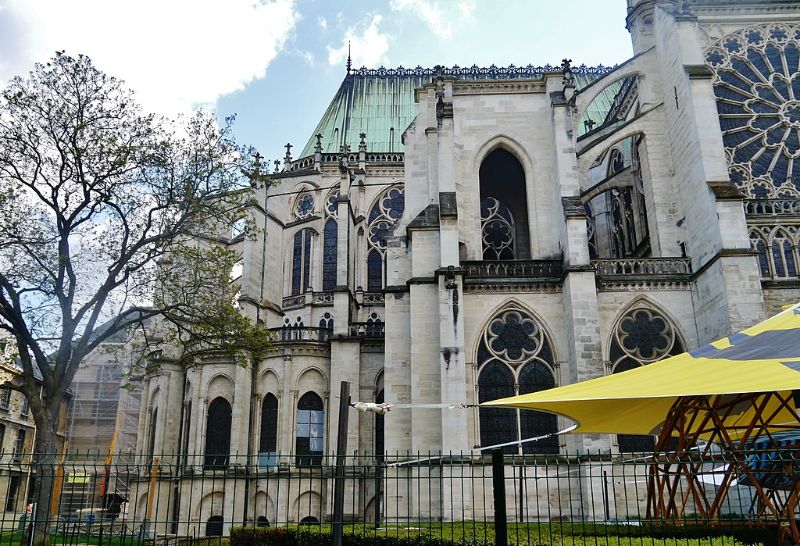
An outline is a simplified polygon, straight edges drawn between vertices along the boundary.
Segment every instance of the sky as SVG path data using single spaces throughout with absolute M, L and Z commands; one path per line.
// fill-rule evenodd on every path
M 614 65 L 632 56 L 629 36 L 625 28 L 626 0 L 95 0 L 0 0 L 0 89 L 14 76 L 27 74 L 35 62 L 46 62 L 57 50 L 88 55 L 100 69 L 128 83 L 145 110 L 173 117 L 203 106 L 221 117 L 236 114 L 235 135 L 241 143 L 251 145 L 267 158 L 284 157 L 284 143 L 293 143 L 296 154 L 302 149 L 345 76 L 348 41 L 354 67 L 432 67 L 436 65 L 490 66 L 559 64 L 562 58 L 570 57 L 575 65 Z

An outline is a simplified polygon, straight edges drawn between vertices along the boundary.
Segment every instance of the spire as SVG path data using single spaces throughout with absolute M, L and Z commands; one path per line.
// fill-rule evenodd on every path
M 346 66 L 348 76 L 350 74 L 352 65 L 350 49 L 350 42 L 348 39 L 348 54 Z

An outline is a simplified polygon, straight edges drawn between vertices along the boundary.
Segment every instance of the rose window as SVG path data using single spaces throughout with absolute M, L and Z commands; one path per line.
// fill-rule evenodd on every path
M 800 198 L 800 118 L 800 26 L 772 24 L 750 27 L 721 38 L 706 51 L 706 61 L 714 71 L 714 87 L 724 144 L 728 160 L 731 179 L 749 198 Z
M 538 352 L 542 344 L 542 332 L 534 320 L 530 317 L 515 310 L 506 312 L 492 320 L 484 335 L 486 344 L 493 355 L 507 362 L 516 363 L 527 361 Z
M 295 204 L 295 214 L 297 218 L 304 219 L 311 215 L 314 209 L 314 198 L 312 194 L 308 192 L 303 192 L 298 197 Z
M 618 342 L 624 352 L 640 361 L 654 361 L 664 356 L 672 349 L 674 342 L 674 332 L 669 323 L 666 319 L 649 309 L 637 309 L 632 311 L 620 320 L 616 334 Z

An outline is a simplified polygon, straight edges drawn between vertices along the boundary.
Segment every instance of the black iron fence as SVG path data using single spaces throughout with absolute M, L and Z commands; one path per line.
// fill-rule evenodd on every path
M 800 463 L 795 450 L 762 453 L 730 454 L 721 452 L 701 458 L 695 453 L 663 455 L 656 459 L 651 454 L 549 456 L 460 453 L 408 453 L 379 456 L 355 453 L 344 460 L 344 498 L 341 522 L 333 521 L 335 456 L 268 453 L 253 457 L 215 454 L 211 465 L 207 454 L 146 456 L 133 454 L 66 454 L 45 465 L 32 464 L 30 455 L 17 459 L 11 454 L 0 455 L 0 544 L 27 544 L 26 528 L 32 520 L 43 521 L 54 544 L 164 544 L 201 543 L 207 539 L 226 544 L 233 527 L 300 529 L 328 534 L 334 525 L 342 524 L 345 537 L 432 537 L 445 543 L 473 545 L 504 544 L 705 544 L 769 542 L 779 528 L 792 524 L 768 513 L 754 493 L 754 487 L 770 487 L 775 500 L 787 499 L 798 486 Z M 658 487 L 652 473 L 669 457 L 672 462 L 683 459 L 692 463 L 697 479 L 691 483 L 677 477 L 667 490 Z M 724 504 L 712 519 L 702 517 L 695 488 L 728 489 Z M 37 481 L 52 476 L 53 480 L 45 507 L 33 502 Z M 678 516 L 665 521 L 655 516 L 652 507 L 659 503 L 679 503 Z M 760 485 L 744 478 L 743 468 L 757 468 Z M 796 505 L 788 511 L 792 520 L 798 517 Z

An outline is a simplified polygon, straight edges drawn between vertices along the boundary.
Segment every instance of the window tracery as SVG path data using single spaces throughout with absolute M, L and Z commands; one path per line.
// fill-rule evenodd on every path
M 729 166 L 730 179 L 750 198 L 800 198 L 800 165 L 795 163 L 800 156 L 800 26 L 778 23 L 752 26 L 723 37 L 706 50 L 706 61 L 714 72 L 714 86 L 720 123 Z
M 322 287 L 323 291 L 331 291 L 336 285 L 337 261 L 338 261 L 337 254 L 338 224 L 335 218 L 331 217 L 325 222 L 323 232 L 323 256 Z
M 526 312 L 517 308 L 510 308 L 500 313 L 489 322 L 482 336 L 478 349 L 479 372 L 478 379 L 478 400 L 482 402 L 515 395 L 535 392 L 554 387 L 555 379 L 552 371 L 554 362 L 550 343 L 539 324 Z M 543 412 L 496 408 L 479 408 L 481 446 L 487 446 L 510 442 L 556 432 L 557 424 L 555 415 Z M 536 442 L 507 446 L 502 449 L 508 453 L 558 453 L 558 439 L 554 436 Z
M 378 198 L 370 211 L 368 218 L 367 238 L 369 250 L 367 256 L 367 291 L 382 291 L 385 282 L 384 275 L 386 247 L 386 237 L 392 233 L 394 226 L 401 217 L 404 211 L 404 187 L 400 185 L 389 188 Z
M 328 192 L 325 203 L 325 209 L 326 215 L 333 218 L 338 219 L 338 200 L 340 193 L 339 187 L 337 186 Z
M 684 346 L 679 338 L 673 325 L 662 313 L 653 308 L 640 305 L 628 311 L 617 323 L 612 337 L 609 354 L 610 370 L 612 374 L 631 370 L 663 358 L 684 352 Z M 654 436 L 644 435 L 625 435 L 621 434 L 617 436 L 619 452 L 643 452 L 652 451 L 655 446 Z
M 313 231 L 309 228 L 305 228 L 295 233 L 293 241 L 291 284 L 291 295 L 298 295 L 307 291 L 311 285 L 311 260 L 313 248 Z
M 767 279 L 798 278 L 798 255 L 797 251 L 798 237 L 798 226 L 775 225 L 761 225 L 752 227 L 750 233 L 751 247 L 757 255 L 761 277 Z
M 481 202 L 481 223 L 483 247 L 483 258 L 489 260 L 510 260 L 515 258 L 515 229 L 513 216 L 509 208 L 494 197 L 486 197 Z
M 295 201 L 294 212 L 295 216 L 299 219 L 304 219 L 310 217 L 314 210 L 315 202 L 313 194 L 307 190 L 303 190 L 298 195 Z

